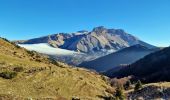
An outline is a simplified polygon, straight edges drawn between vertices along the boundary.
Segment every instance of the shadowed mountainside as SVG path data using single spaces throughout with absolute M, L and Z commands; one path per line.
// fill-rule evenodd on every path
M 139 44 L 132 46 L 110 54 L 99 58 L 94 60 L 81 63 L 79 66 L 84 67 L 86 68 L 95 70 L 100 72 L 101 71 L 106 71 L 121 65 L 127 65 L 132 63 L 140 59 L 149 54 L 158 50 L 159 50 L 159 48 L 151 49 Z
M 139 60 L 132 64 L 122 68 L 121 69 L 116 71 L 112 73 L 111 77 L 123 77 L 127 76 L 132 75 L 139 79 L 140 79 L 145 82 L 153 82 L 166 81 L 170 81 L 169 75 L 170 71 L 170 47 L 166 47 L 168 48 L 165 48 L 161 50 L 154 53 L 152 53 Z

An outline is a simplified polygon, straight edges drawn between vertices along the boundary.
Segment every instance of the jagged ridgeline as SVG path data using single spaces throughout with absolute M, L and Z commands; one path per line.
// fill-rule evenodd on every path
M 102 26 L 98 26 L 100 27 L 96 27 L 91 31 L 85 31 L 85 30 L 72 33 L 58 33 L 31 39 L 27 40 L 23 40 L 13 41 L 17 44 L 29 50 L 33 50 L 38 52 L 40 53 L 47 54 L 51 56 L 57 60 L 72 65 L 77 66 L 83 62 L 90 61 L 95 59 L 109 54 L 131 46 L 139 44 L 144 46 L 150 49 L 156 47 L 141 40 L 121 29 L 109 29 Z M 102 65 L 98 63 L 98 65 L 100 65 L 101 66 Z M 47 49 L 45 51 L 44 47 L 45 48 Z M 103 70 L 108 70 L 109 69 L 105 69 Z M 100 71 L 102 70 L 104 69 L 100 69 Z M 96 71 L 96 68 L 92 68 L 95 69 Z M 82 66 L 85 67 L 87 66 Z
M 54 34 L 37 38 L 31 39 L 29 40 L 15 41 L 15 43 L 24 44 L 34 44 L 43 43 L 47 43 L 54 47 L 70 50 L 77 51 L 85 53 L 94 53 L 98 51 L 107 50 L 111 50 L 109 49 L 116 50 L 116 51 L 136 44 L 140 44 L 145 46 L 149 48 L 153 48 L 154 46 L 149 44 L 145 42 L 140 40 L 134 36 L 125 32 L 124 30 L 120 29 L 108 29 L 103 26 L 98 26 L 100 27 L 95 27 L 92 31 L 88 32 L 89 31 L 79 31 L 75 33 L 62 33 Z
M 106 82 L 104 77 L 98 74 L 84 69 L 78 68 L 69 67 L 68 65 L 50 60 L 48 57 L 37 53 L 36 52 L 28 51 L 25 49 L 18 46 L 3 38 L 0 38 L 0 98 L 5 99 L 15 99 L 13 98 L 20 99 L 46 99 L 48 98 L 56 100 L 62 100 L 75 98 L 86 99 L 84 100 L 90 99 L 94 99 L 98 100 L 103 99 L 100 97 L 107 97 L 112 95 L 108 93 L 108 89 L 112 89 Z

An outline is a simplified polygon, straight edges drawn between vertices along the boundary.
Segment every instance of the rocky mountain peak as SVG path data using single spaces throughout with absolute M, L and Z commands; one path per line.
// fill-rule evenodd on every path
M 98 34 L 105 33 L 107 30 L 108 29 L 103 26 L 97 26 L 99 27 L 95 27 L 92 31 L 92 32 L 96 32 Z
M 95 27 L 92 31 L 89 32 L 85 30 L 83 30 L 73 33 L 62 33 L 51 35 L 46 36 L 23 41 L 18 41 L 15 43 L 24 44 L 32 44 L 43 43 L 47 43 L 54 47 L 60 48 L 63 49 L 78 51 L 85 53 L 89 53 L 94 52 L 105 50 L 117 50 L 137 44 L 141 44 L 147 47 L 153 47 L 152 45 L 148 44 L 125 32 L 124 30 L 120 29 L 108 29 L 103 26 L 97 26 L 99 27 Z

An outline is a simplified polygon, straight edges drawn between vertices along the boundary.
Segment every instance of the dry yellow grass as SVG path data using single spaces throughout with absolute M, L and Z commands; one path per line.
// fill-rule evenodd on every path
M 152 83 L 144 85 L 145 86 L 154 86 L 161 87 L 170 88 L 170 82 L 161 82 L 157 83 Z
M 67 65 L 62 63 L 52 64 L 48 59 L 48 58 L 40 56 L 39 54 L 34 54 L 32 57 L 25 49 L 21 48 L 17 48 L 12 44 L 3 40 L 4 39 L 0 39 L 0 72 L 7 70 L 12 72 L 14 68 L 20 66 L 18 67 L 23 67 L 24 71 L 18 73 L 17 77 L 16 77 L 12 79 L 8 79 L 0 78 L 0 98 L 2 94 L 3 95 L 14 96 L 14 97 L 23 98 L 32 98 L 34 99 L 51 98 L 55 99 L 60 98 L 60 99 L 63 97 L 67 99 L 71 99 L 73 97 L 78 97 L 82 100 L 100 100 L 99 96 L 110 96 L 111 94 L 106 92 L 107 88 L 112 88 L 104 81 L 102 76 L 84 69 L 78 68 L 71 68 L 71 67 Z

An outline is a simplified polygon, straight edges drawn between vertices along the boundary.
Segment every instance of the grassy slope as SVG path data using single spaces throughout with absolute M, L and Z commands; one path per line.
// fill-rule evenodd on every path
M 102 76 L 84 69 L 72 68 L 69 67 L 69 66 L 62 63 L 58 63 L 57 65 L 51 64 L 48 58 L 40 56 L 40 55 L 35 53 L 33 54 L 28 53 L 25 49 L 21 48 L 16 48 L 16 46 L 10 43 L 5 41 L 2 39 L 0 39 L 0 72 L 6 71 L 7 70 L 12 71 L 15 67 L 19 66 L 24 68 L 23 72 L 18 72 L 18 76 L 14 78 L 9 80 L 7 79 L 0 78 L 0 94 L 3 95 L 7 95 L 16 96 L 20 98 L 55 98 L 63 97 L 69 99 L 75 96 L 80 98 L 83 99 L 97 99 L 99 95 L 104 96 L 111 95 L 105 91 L 110 87 L 102 78 Z

